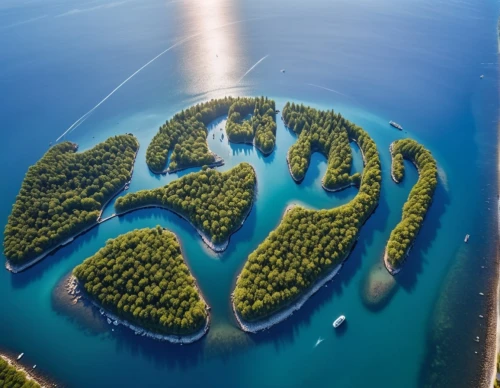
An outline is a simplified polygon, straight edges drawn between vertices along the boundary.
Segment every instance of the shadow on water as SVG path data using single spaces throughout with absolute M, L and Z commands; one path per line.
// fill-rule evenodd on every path
M 319 310 L 326 304 L 331 302 L 333 297 L 341 297 L 343 292 L 344 285 L 349 284 L 360 269 L 362 257 L 367 255 L 369 247 L 374 237 L 374 232 L 380 228 L 380 226 L 377 221 L 373 219 L 374 215 L 372 215 L 361 229 L 358 241 L 353 248 L 349 256 L 338 275 L 336 276 L 309 299 L 302 307 L 286 320 L 255 336 L 253 336 L 256 343 L 267 343 L 272 342 L 278 350 L 280 346 L 293 342 L 301 327 L 308 327 L 315 312 Z M 379 214 L 379 217 L 384 218 L 384 215 Z M 345 322 L 342 326 L 346 326 Z
M 62 247 L 39 262 L 26 270 L 16 274 L 11 274 L 11 284 L 13 288 L 24 288 L 34 281 L 41 279 L 45 273 L 62 261 L 67 259 L 73 255 L 75 251 L 88 244 L 90 245 L 92 241 L 97 238 L 99 225 L 84 234 L 76 238 L 76 239 L 66 246 Z
M 404 269 L 396 276 L 397 283 L 408 292 L 412 292 L 417 284 L 418 278 L 422 273 L 425 260 L 424 258 L 431 247 L 433 242 L 438 238 L 438 232 L 441 226 L 441 218 L 444 214 L 446 208 L 450 201 L 449 193 L 445 189 L 441 181 L 437 187 L 434 196 L 433 202 L 426 216 L 423 224 L 416 238 L 415 243 L 404 265 Z

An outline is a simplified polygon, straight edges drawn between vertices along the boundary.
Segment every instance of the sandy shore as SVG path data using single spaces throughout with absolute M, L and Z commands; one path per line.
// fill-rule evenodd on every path
M 43 388 L 47 388 L 52 386 L 56 387 L 56 384 L 51 383 L 35 375 L 33 368 L 29 371 L 16 360 L 4 354 L 0 354 L 0 358 L 4 360 L 11 366 L 17 370 L 25 374 L 27 380 L 31 380 L 37 383 Z
M 25 263 L 18 265 L 11 262 L 7 259 L 5 265 L 7 270 L 13 273 L 17 273 L 21 272 L 30 267 L 36 264 L 50 254 L 70 243 L 76 238 L 81 235 L 86 233 L 96 226 L 114 217 L 108 217 L 104 219 L 101 219 L 101 215 L 111 200 L 121 193 L 130 183 L 132 179 L 136 159 L 139 149 L 139 145 L 138 140 L 134 137 L 137 143 L 138 147 L 135 153 L 134 158 L 130 172 L 130 177 L 129 181 L 125 183 L 123 187 L 118 190 L 105 202 L 100 211 L 99 215 L 94 223 L 79 231 L 74 234 L 67 239 L 41 254 Z
M 196 284 L 195 286 L 200 296 L 200 298 L 206 306 L 207 318 L 204 327 L 194 334 L 188 335 L 173 335 L 159 334 L 145 329 L 118 317 L 105 309 L 86 294 L 81 285 L 75 277 L 71 275 L 68 281 L 68 292 L 75 297 L 83 297 L 99 310 L 100 313 L 103 317 L 112 321 L 111 325 L 116 326 L 121 325 L 128 328 L 138 335 L 160 341 L 165 341 L 177 344 L 189 344 L 197 341 L 203 337 L 208 332 L 210 325 L 210 316 L 209 312 L 210 308 L 203 297 L 203 296 Z

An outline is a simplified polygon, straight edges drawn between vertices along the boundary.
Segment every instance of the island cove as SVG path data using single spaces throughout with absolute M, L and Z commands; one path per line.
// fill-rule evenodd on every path
M 227 248 L 231 234 L 235 233 L 243 224 L 251 210 L 255 197 L 257 182 L 255 172 L 252 166 L 246 163 L 242 163 L 228 171 L 223 173 L 205 167 L 199 172 L 189 174 L 170 183 L 162 188 L 131 193 L 117 200 L 115 206 L 118 216 L 137 210 L 150 207 L 157 207 L 169 210 L 177 214 L 192 224 L 208 247 L 217 252 L 222 252 Z
M 141 209 L 155 207 L 166 209 L 187 220 L 197 231 L 207 246 L 217 253 L 227 249 L 230 237 L 243 225 L 251 210 L 256 197 L 257 174 L 249 163 L 242 163 L 223 173 L 207 167 L 216 162 L 207 144 L 207 125 L 222 115 L 228 115 L 226 130 L 230 142 L 255 144 L 262 154 L 269 155 L 276 145 L 275 103 L 267 98 L 232 98 L 228 97 L 194 106 L 177 114 L 162 127 L 149 145 L 146 155 L 148 168 L 160 174 L 168 164 L 169 172 L 198 165 L 201 169 L 170 182 L 166 186 L 127 194 L 115 202 L 116 213 L 101 220 L 102 209 L 130 180 L 138 147 L 137 141 L 129 135 L 131 145 L 124 149 L 109 143 L 122 137 L 111 138 L 88 151 L 100 152 L 81 166 L 80 160 L 45 158 L 62 147 L 70 142 L 55 146 L 33 168 L 28 173 L 18 198 L 25 198 L 35 174 L 41 183 L 50 181 L 51 185 L 37 184 L 47 190 L 46 200 L 34 203 L 33 208 L 42 209 L 41 215 L 67 214 L 77 217 L 88 208 L 95 212 L 95 220 L 50 249 L 69 243 L 79 234 L 108 219 Z M 308 170 L 312 152 L 319 152 L 327 158 L 327 168 L 321 184 L 325 191 L 339 191 L 351 186 L 359 187 L 358 194 L 348 203 L 332 209 L 312 210 L 297 206 L 288 208 L 276 229 L 265 238 L 249 256 L 237 279 L 231 298 L 232 307 L 241 330 L 252 332 L 262 330 L 282 321 L 299 308 L 320 288 L 337 274 L 355 245 L 361 228 L 377 207 L 381 190 L 381 167 L 377 146 L 368 133 L 332 110 L 324 111 L 287 102 L 283 110 L 284 124 L 299 137 L 288 151 L 287 160 L 291 176 L 299 185 Z M 182 331 L 183 340 L 174 339 L 179 335 L 178 327 L 162 332 L 162 326 L 147 327 L 150 311 L 139 316 L 143 310 L 131 298 L 129 308 L 122 311 L 124 293 L 118 298 L 115 288 L 122 285 L 129 273 L 105 262 L 122 255 L 113 241 L 103 249 L 111 254 L 98 253 L 75 270 L 74 286 L 104 311 L 109 318 L 153 338 L 177 342 L 188 342 L 200 338 L 208 329 L 208 322 L 189 333 Z M 433 191 L 429 185 L 435 181 L 435 162 L 428 151 L 412 140 L 399 140 L 391 149 L 393 156 L 392 176 L 401 180 L 403 172 L 402 157 L 412 161 L 423 172 L 408 201 L 403 212 L 403 220 L 420 221 L 412 215 L 415 210 L 423 218 Z M 104 168 L 111 182 L 88 178 L 81 171 L 86 168 L 93 174 L 99 167 L 117 159 L 125 163 L 127 174 L 112 175 L 113 167 Z M 11 241 L 20 224 L 14 221 L 15 206 L 9 222 L 11 234 L 6 234 L 6 245 L 14 257 L 23 257 L 25 240 Z M 136 231 L 119 237 L 120 249 L 141 237 L 153 240 L 150 233 L 162 236 L 167 233 L 155 228 L 155 232 Z M 364 170 L 351 175 L 352 161 L 350 142 L 356 143 L 362 155 Z M 397 226 L 398 234 L 391 241 L 407 244 L 408 231 Z M 24 233 L 31 237 L 47 232 L 47 226 L 42 222 L 41 227 Z M 129 270 L 133 272 L 144 266 L 139 259 L 131 258 Z M 73 166 L 80 185 L 73 182 L 67 172 L 67 165 Z M 64 231 L 58 218 L 50 218 L 49 227 Z M 105 271 L 96 276 L 84 268 L 99 268 Z M 142 303 L 152 289 L 145 289 L 138 300 Z M 191 323 L 192 314 L 176 317 Z M 49 254 L 49 250 L 36 257 L 37 261 Z M 141 251 L 145 250 L 145 243 L 137 243 Z M 185 275 L 194 282 L 188 271 Z M 147 287 L 143 284 L 129 287 Z M 164 270 L 173 270 L 167 265 Z
M 108 324 L 112 319 L 115 325 L 121 324 L 135 331 L 135 333 L 155 339 L 178 343 L 190 343 L 199 339 L 208 331 L 209 325 L 208 306 L 204 300 L 188 268 L 185 264 L 178 238 L 172 233 L 158 226 L 156 228 L 136 230 L 107 241 L 103 248 L 74 269 L 70 282 L 70 293 L 81 294 L 101 310 L 101 314 L 107 316 Z
M 232 97 L 226 97 L 193 106 L 177 114 L 160 127 L 147 149 L 146 162 L 151 171 L 155 173 L 171 173 L 192 167 L 200 167 L 204 165 L 212 167 L 220 166 L 224 163 L 223 159 L 210 151 L 206 140 L 208 132 L 207 125 L 221 116 L 228 115 L 226 132 L 230 142 L 253 144 L 265 155 L 269 155 L 273 151 L 276 139 L 275 102 L 265 97 L 250 98 Z M 250 120 L 244 119 L 251 114 Z

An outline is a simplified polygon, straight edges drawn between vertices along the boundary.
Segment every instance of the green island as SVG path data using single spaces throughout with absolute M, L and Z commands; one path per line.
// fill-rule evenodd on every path
M 77 144 L 66 142 L 52 146 L 37 163 L 29 168 L 15 201 L 4 232 L 4 253 L 8 260 L 8 269 L 15 272 L 40 260 L 54 249 L 71 241 L 77 235 L 97 224 L 103 208 L 131 179 L 135 157 L 139 147 L 138 141 L 131 134 L 112 137 L 85 152 L 77 153 Z
M 431 152 L 415 141 L 410 139 L 397 140 L 391 144 L 390 150 L 392 157 L 391 175 L 394 181 L 398 183 L 404 178 L 404 167 L 403 158 L 410 161 L 417 167 L 419 174 L 419 179 L 410 192 L 407 200 L 403 207 L 402 219 L 391 233 L 385 251 L 384 258 L 384 262 L 387 269 L 393 275 L 399 272 L 405 259 L 408 255 L 411 248 L 424 220 L 426 214 L 432 202 L 433 195 L 437 184 L 437 169 L 436 162 L 431 153 Z
M 77 281 L 77 290 L 82 290 L 83 294 L 105 311 L 108 317 L 132 329 L 139 334 L 145 334 L 156 339 L 167 340 L 173 342 L 192 342 L 202 337 L 208 329 L 208 307 L 199 292 L 196 283 L 184 261 L 179 242 L 174 234 L 158 227 L 135 230 L 111 239 L 93 256 L 87 259 L 73 270 L 73 274 Z
M 322 181 L 323 189 L 330 191 L 338 191 L 352 185 L 359 186 L 360 182 L 360 173 L 350 176 L 352 157 L 349 141 L 349 129 L 350 123 L 339 114 L 332 111 L 322 111 L 301 105 L 286 103 L 282 114 L 285 125 L 298 136 L 298 140 L 289 150 L 287 157 L 290 173 L 295 181 L 300 183 L 304 178 L 309 166 L 310 159 L 312 152 L 318 152 L 324 155 L 328 160 L 327 171 Z M 352 136 L 350 140 L 357 141 Z
M 227 121 L 226 130 L 229 141 L 236 143 L 253 143 L 255 137 L 255 145 L 263 154 L 268 155 L 274 150 L 276 138 L 275 106 L 275 102 L 264 96 L 259 98 L 242 98 L 238 99 L 230 106 Z M 249 120 L 244 119 L 251 115 Z
M 250 255 L 237 279 L 233 297 L 233 308 L 240 326 L 244 331 L 255 332 L 267 328 L 285 319 L 301 306 L 305 301 L 338 272 L 343 261 L 347 258 L 357 239 L 360 228 L 369 217 L 378 204 L 380 193 L 381 173 L 379 156 L 375 143 L 364 130 L 332 112 L 321 112 L 292 104 L 287 104 L 287 117 L 294 117 L 295 126 L 299 123 L 306 123 L 312 116 L 311 127 L 319 127 L 320 122 L 326 118 L 342 123 L 340 131 L 345 131 L 348 139 L 356 142 L 362 151 L 364 163 L 364 170 L 360 178 L 360 188 L 355 198 L 347 204 L 333 209 L 315 211 L 296 206 L 287 210 L 280 224 Z M 338 125 L 327 125 L 329 131 L 338 131 Z M 326 133 L 324 138 L 331 138 Z
M 223 164 L 223 159 L 209 151 L 207 140 L 208 131 L 207 126 L 216 119 L 228 113 L 227 132 L 229 140 L 236 143 L 251 143 L 255 136 L 255 146 L 265 154 L 270 154 L 274 150 L 276 129 L 275 116 L 275 102 L 265 97 L 250 98 L 242 97 L 224 97 L 195 105 L 174 115 L 171 119 L 161 126 L 148 147 L 146 154 L 146 162 L 151 171 L 155 173 L 174 172 L 191 167 L 208 166 L 218 166 Z M 250 120 L 244 119 L 252 113 Z
M 163 187 L 150 190 L 144 190 L 128 194 L 117 199 L 115 206 L 117 213 L 121 214 L 147 207 L 161 207 L 179 214 L 193 224 L 207 245 L 215 251 L 223 251 L 227 246 L 230 235 L 240 228 L 250 211 L 254 200 L 256 184 L 256 176 L 253 167 L 247 163 L 242 163 L 223 173 L 205 167 L 199 172 L 189 174 L 170 183 Z
M 0 387 L 21 388 L 39 388 L 40 386 L 37 382 L 32 379 L 23 371 L 18 369 L 14 366 L 10 364 L 7 360 L 0 356 Z

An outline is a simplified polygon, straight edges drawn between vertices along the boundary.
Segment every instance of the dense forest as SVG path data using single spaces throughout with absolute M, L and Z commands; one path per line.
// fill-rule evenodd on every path
M 403 158 L 413 162 L 417 167 L 419 171 L 419 178 L 417 182 L 410 192 L 407 200 L 403 207 L 402 221 L 392 230 L 386 249 L 386 258 L 391 267 L 395 269 L 399 268 L 402 264 L 422 225 L 425 216 L 431 204 L 434 192 L 437 185 L 437 169 L 436 162 L 431 153 L 420 144 L 413 140 L 409 139 L 395 141 L 391 147 L 391 151 L 393 158 L 393 164 L 392 169 L 394 177 L 399 181 L 404 177 L 404 169 Z
M 91 149 L 81 153 L 76 153 L 77 146 L 69 141 L 54 146 L 33 166 L 29 168 L 15 202 L 4 233 L 4 255 L 16 265 L 27 261 L 58 245 L 73 235 L 96 222 L 101 208 L 121 188 L 130 180 L 134 159 L 139 146 L 137 140 L 131 135 L 123 135 L 110 138 Z
M 264 97 L 258 98 L 241 98 L 236 100 L 229 108 L 228 118 L 226 126 L 226 130 L 229 140 L 236 143 L 252 143 L 255 137 L 255 145 L 265 154 L 271 153 L 274 149 L 276 138 L 275 105 L 274 101 Z M 246 118 L 251 115 L 249 119 Z
M 0 387 L 17 388 L 39 388 L 40 386 L 37 382 L 27 379 L 26 374 L 23 372 L 18 370 L 14 367 L 10 365 L 2 358 L 0 358 Z
M 274 148 L 276 128 L 274 109 L 275 105 L 274 101 L 264 97 L 256 98 L 242 98 L 224 97 L 195 105 L 174 115 L 171 119 L 161 126 L 148 147 L 146 154 L 146 161 L 149 167 L 153 172 L 160 173 L 166 169 L 168 158 L 170 153 L 169 171 L 197 166 L 210 165 L 216 161 L 216 156 L 209 151 L 206 139 L 208 134 L 207 125 L 216 119 L 229 113 L 229 117 L 233 116 L 228 122 L 229 127 L 227 129 L 229 140 L 237 142 L 252 141 L 254 136 L 256 145 L 263 152 L 267 154 Z M 249 114 L 254 114 L 250 120 L 242 120 Z
M 319 120 L 328 116 L 341 123 L 349 138 L 357 142 L 364 156 L 365 166 L 361 178 L 359 191 L 355 198 L 347 204 L 333 209 L 317 211 L 296 207 L 286 213 L 280 224 L 249 256 L 237 281 L 233 297 L 234 305 L 238 313 L 245 319 L 250 321 L 265 318 L 297 300 L 305 292 L 348 256 L 357 238 L 360 228 L 378 204 L 380 193 L 381 172 L 379 156 L 375 143 L 363 129 L 330 112 L 317 112 L 313 109 L 287 104 L 288 115 L 297 110 L 308 112 L 309 117 L 315 117 Z M 292 126 L 300 133 L 300 121 L 296 121 Z M 312 120 L 311 125 L 319 128 L 319 122 Z M 337 125 L 329 125 L 330 130 L 334 131 Z
M 298 182 L 302 181 L 309 166 L 310 157 L 313 152 L 321 152 L 328 160 L 327 170 L 323 180 L 323 185 L 326 189 L 337 190 L 352 184 L 359 185 L 359 174 L 350 175 L 352 160 L 351 149 L 349 143 L 349 132 L 348 128 L 351 124 L 339 114 L 335 114 L 333 110 L 329 111 L 322 111 L 301 105 L 286 103 L 282 113 L 285 125 L 298 136 L 298 140 L 289 150 L 287 158 L 292 176 Z
M 107 241 L 105 246 L 74 269 L 73 273 L 83 286 L 87 294 L 101 306 L 128 321 L 151 331 L 163 334 L 187 335 L 197 332 L 204 326 L 207 319 L 206 305 L 199 295 L 195 281 L 184 261 L 178 240 L 174 234 L 157 226 L 156 228 L 135 230 Z
M 241 163 L 229 171 L 222 173 L 205 167 L 199 172 L 189 174 L 170 183 L 164 187 L 150 190 L 144 190 L 118 198 L 115 204 L 116 211 L 120 213 L 144 206 L 153 205 L 162 206 L 172 210 L 187 218 L 198 229 L 205 233 L 215 245 L 226 241 L 229 237 L 241 224 L 250 210 L 253 202 L 256 183 L 256 176 L 252 166 L 247 163 Z

